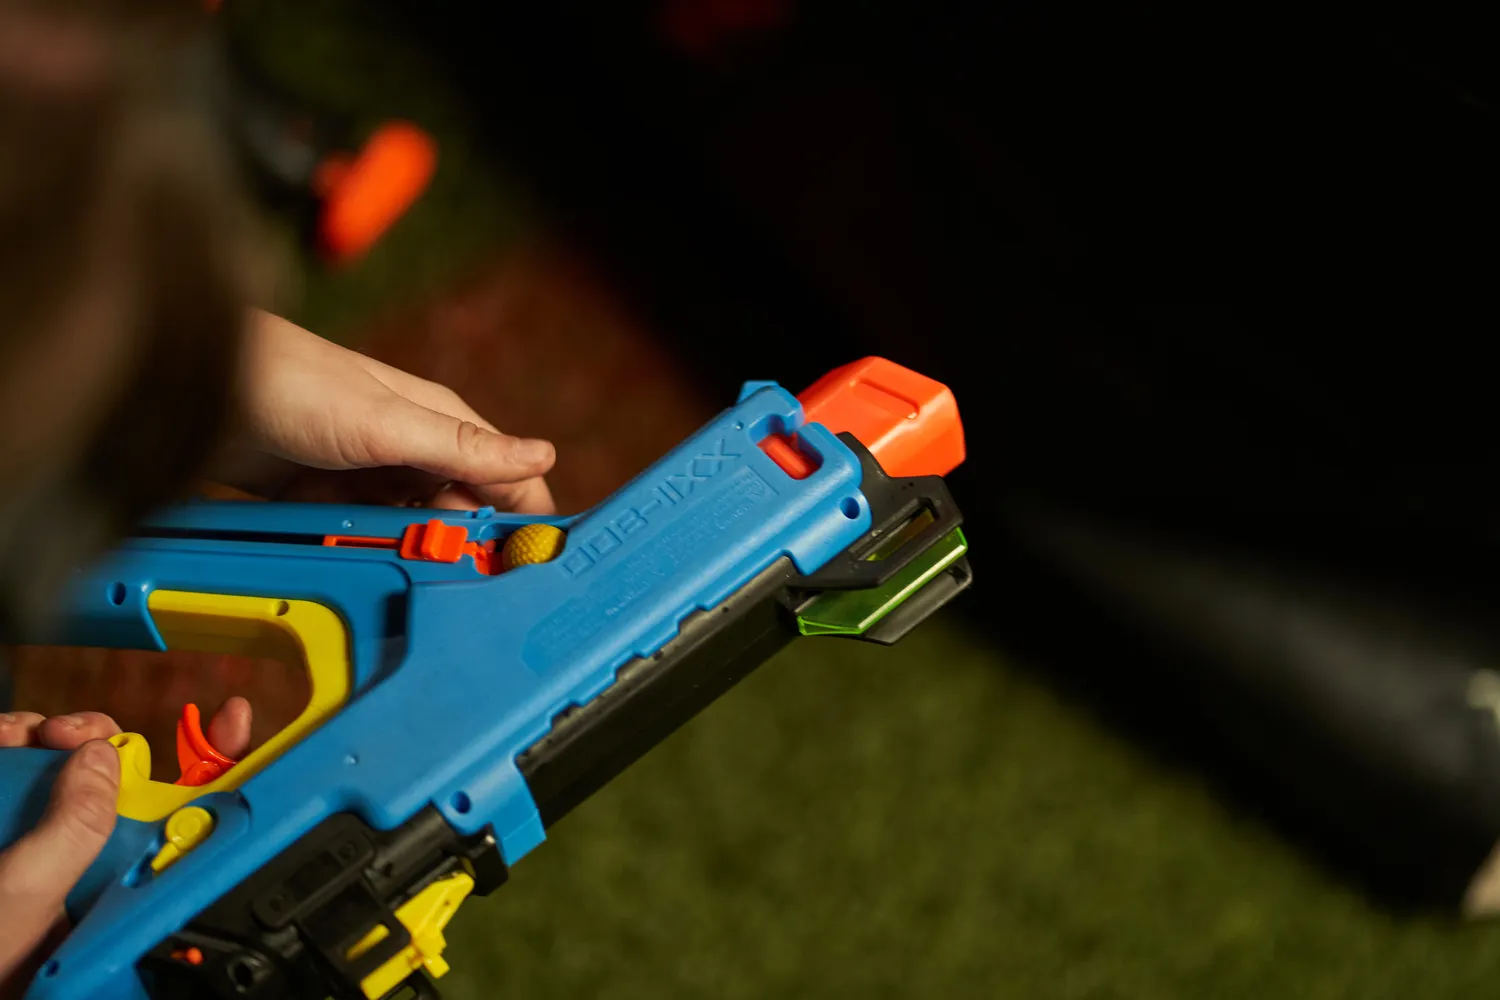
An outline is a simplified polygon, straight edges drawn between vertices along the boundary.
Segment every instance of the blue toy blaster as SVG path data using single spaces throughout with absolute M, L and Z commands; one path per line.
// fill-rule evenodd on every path
M 964 458 L 957 407 L 946 387 L 878 358 L 837 369 L 798 398 L 771 382 L 747 383 L 737 403 L 595 509 L 569 518 L 262 502 L 195 502 L 161 512 L 99 566 L 78 578 L 60 641 L 79 646 L 248 653 L 306 664 L 312 695 L 299 718 L 240 762 L 219 757 L 189 717 L 178 728 L 179 782 L 151 781 L 150 749 L 137 733 L 114 738 L 123 765 L 118 825 L 106 849 L 68 900 L 76 928 L 31 984 L 30 998 L 339 998 L 436 997 L 445 925 L 465 897 L 491 893 L 555 821 L 798 635 L 837 635 L 891 644 L 970 584 L 966 543 L 941 475 Z M 8 844 L 37 821 L 65 755 L 51 750 L 0 750 L 0 844 Z

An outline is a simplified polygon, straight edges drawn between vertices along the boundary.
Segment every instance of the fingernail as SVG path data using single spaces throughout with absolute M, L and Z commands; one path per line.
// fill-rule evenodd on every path
M 118 751 L 105 740 L 94 740 L 86 743 L 75 752 L 82 757 L 82 766 L 113 779 L 118 770 Z
M 55 721 L 59 722 L 73 729 L 79 729 L 84 724 L 85 720 L 80 715 L 64 715 L 55 717 Z
M 544 462 L 551 459 L 554 452 L 553 445 L 548 441 L 540 439 L 521 439 L 518 443 L 516 451 L 519 459 L 524 462 Z
M 0 724 L 16 722 L 16 717 L 14 713 L 6 713 L 0 714 Z

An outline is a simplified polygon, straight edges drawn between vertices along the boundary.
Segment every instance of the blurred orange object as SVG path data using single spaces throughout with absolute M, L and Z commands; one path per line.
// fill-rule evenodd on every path
M 408 122 L 389 122 L 379 128 L 354 159 L 331 157 L 321 165 L 314 185 L 324 200 L 318 234 L 321 250 L 335 263 L 349 263 L 366 253 L 424 192 L 436 170 L 436 142 L 423 130 Z

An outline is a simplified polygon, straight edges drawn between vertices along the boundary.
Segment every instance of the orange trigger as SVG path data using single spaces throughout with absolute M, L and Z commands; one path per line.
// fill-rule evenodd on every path
M 195 704 L 189 703 L 184 705 L 182 716 L 177 727 L 177 755 L 182 775 L 175 784 L 182 786 L 199 786 L 210 783 L 234 766 L 236 762 L 220 753 L 211 745 L 202 732 L 200 711 Z

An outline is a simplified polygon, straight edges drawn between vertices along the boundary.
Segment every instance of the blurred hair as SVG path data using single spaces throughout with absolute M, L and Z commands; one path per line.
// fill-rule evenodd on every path
M 248 234 L 234 178 L 204 99 L 215 83 L 205 13 L 185 0 L 0 0 L 0 391 L 17 400 L 48 392 L 87 412 L 76 433 L 40 454 L 27 448 L 49 415 L 0 402 L 0 497 L 0 640 L 31 636 L 42 623 L 70 569 L 117 538 L 148 511 L 181 491 L 207 460 L 226 422 L 249 286 Z M 70 352 L 51 367 L 49 385 L 31 385 L 11 376 L 56 351 Z M 107 377 L 70 382 L 65 373 L 98 367 L 109 358 Z

